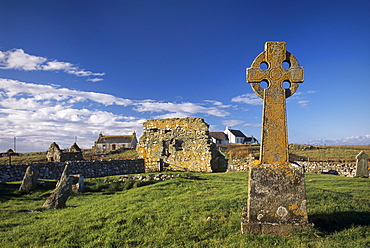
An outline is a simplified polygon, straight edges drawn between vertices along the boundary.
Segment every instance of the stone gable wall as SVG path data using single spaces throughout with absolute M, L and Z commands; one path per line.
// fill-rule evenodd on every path
M 188 118 L 177 118 L 149 120 L 143 124 L 144 133 L 141 137 L 137 149 L 139 156 L 145 160 L 145 167 L 147 172 L 165 170 L 193 171 L 202 172 L 209 172 L 226 171 L 227 167 L 227 161 L 217 150 L 209 134 L 208 124 L 201 118 L 186 117 Z
M 129 174 L 144 173 L 144 162 L 141 158 L 137 160 L 122 160 L 100 161 L 88 162 L 84 161 L 78 162 L 72 162 L 64 163 L 60 162 L 38 163 L 33 163 L 25 165 L 0 165 L 0 182 L 22 181 L 27 167 L 31 165 L 37 170 L 39 179 L 59 179 L 66 164 L 69 165 L 70 174 L 80 174 L 86 178 L 104 177 L 105 176 Z

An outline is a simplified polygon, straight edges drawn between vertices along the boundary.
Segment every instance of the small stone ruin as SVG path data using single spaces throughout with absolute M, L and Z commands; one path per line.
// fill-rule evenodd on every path
M 76 143 L 73 143 L 69 150 L 67 151 L 62 151 L 59 147 L 57 143 L 53 142 L 50 146 L 47 152 L 47 158 L 48 162 L 58 162 L 75 161 L 79 161 L 83 160 L 82 150 L 79 147 Z
M 186 118 L 174 118 L 149 120 L 143 124 L 144 132 L 140 139 L 137 149 L 139 156 L 144 159 L 145 167 L 145 172 L 151 172 L 167 170 L 182 171 L 211 172 L 223 172 L 227 170 L 227 161 L 223 155 L 218 151 L 209 134 L 209 125 L 201 118 L 188 117 Z

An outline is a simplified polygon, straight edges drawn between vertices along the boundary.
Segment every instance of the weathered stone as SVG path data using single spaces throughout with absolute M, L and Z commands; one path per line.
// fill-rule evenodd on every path
M 287 235 L 296 228 L 309 227 L 306 205 L 306 199 L 303 168 L 295 166 L 288 161 L 288 143 L 286 119 L 286 103 L 285 99 L 294 94 L 298 87 L 298 83 L 303 82 L 303 69 L 293 55 L 286 51 L 286 42 L 266 42 L 265 51 L 258 55 L 251 67 L 247 69 L 247 82 L 251 84 L 252 88 L 257 95 L 263 99 L 262 133 L 261 138 L 260 161 L 250 166 L 247 207 L 243 210 L 241 226 L 242 233 L 277 235 Z M 261 82 L 267 82 L 267 88 L 261 88 Z M 261 69 L 261 64 L 267 64 L 267 70 Z M 283 63 L 286 63 L 288 68 L 283 68 Z M 285 81 L 288 86 L 284 86 Z
M 289 97 L 295 93 L 300 83 L 303 82 L 303 68 L 299 66 L 297 59 L 293 55 L 286 51 L 286 42 L 266 42 L 265 47 L 265 51 L 259 54 L 253 62 L 251 68 L 247 68 L 247 81 L 251 86 L 253 90 L 259 97 L 263 98 L 263 110 L 260 161 L 264 164 L 285 164 L 288 160 L 288 143 L 286 117 L 286 103 L 285 99 Z M 267 64 L 267 70 L 260 69 L 261 64 Z M 261 82 L 267 83 L 268 87 L 264 89 L 261 86 Z M 286 69 L 282 67 L 285 62 L 290 67 Z M 284 81 L 290 87 L 284 88 Z
M 356 156 L 356 170 L 355 177 L 363 177 L 367 178 L 369 177 L 368 162 L 368 157 L 369 156 L 362 151 Z
M 140 139 L 137 149 L 139 156 L 144 159 L 146 172 L 169 170 L 208 172 L 215 172 L 226 171 L 227 167 L 227 160 L 218 151 L 209 134 L 208 125 L 203 119 L 199 118 L 188 117 L 186 118 L 177 118 L 165 119 L 149 120 L 143 124 L 144 132 Z
M 29 166 L 28 166 L 25 173 L 23 180 L 19 189 L 20 192 L 25 193 L 29 193 L 35 189 L 37 185 L 38 179 L 38 174 L 36 170 L 33 167 Z
M 287 235 L 292 229 L 292 227 L 297 228 L 308 224 L 308 217 L 306 207 L 306 198 L 303 169 L 299 167 L 293 168 L 275 169 L 268 166 L 265 167 L 261 166 L 251 168 L 249 177 L 248 206 L 243 210 L 242 223 L 242 232 L 247 234 L 249 229 L 255 234 L 262 234 Z M 263 232 L 255 233 L 257 230 L 264 230 Z
M 47 209 L 54 209 L 65 208 L 66 206 L 66 202 L 69 196 L 71 195 L 72 191 L 72 180 L 69 176 L 69 172 L 68 165 L 66 165 L 64 169 L 61 177 L 57 184 L 55 189 L 43 205 L 42 208 Z

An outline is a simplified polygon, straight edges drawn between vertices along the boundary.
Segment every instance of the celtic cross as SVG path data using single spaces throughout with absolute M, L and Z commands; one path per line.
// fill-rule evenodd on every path
M 288 163 L 288 144 L 286 114 L 286 99 L 295 93 L 299 84 L 304 81 L 303 72 L 303 67 L 300 67 L 298 61 L 293 55 L 286 51 L 286 42 L 265 42 L 265 50 L 256 57 L 250 68 L 247 69 L 247 83 L 249 83 L 256 94 L 263 99 L 262 133 L 261 137 L 260 160 L 262 164 L 271 164 L 280 165 Z M 267 68 L 262 67 L 265 65 Z

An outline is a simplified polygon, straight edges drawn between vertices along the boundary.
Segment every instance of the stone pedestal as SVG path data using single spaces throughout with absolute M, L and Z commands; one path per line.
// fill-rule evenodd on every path
M 303 167 L 294 167 L 289 164 L 277 166 L 261 164 L 250 168 L 247 207 L 243 209 L 241 227 L 242 233 L 276 235 L 287 235 L 293 230 L 299 228 L 310 228 L 312 225 L 308 223 L 308 218 L 306 206 L 306 198 Z

